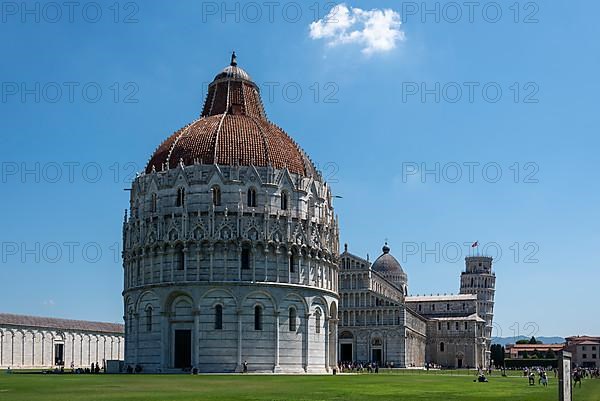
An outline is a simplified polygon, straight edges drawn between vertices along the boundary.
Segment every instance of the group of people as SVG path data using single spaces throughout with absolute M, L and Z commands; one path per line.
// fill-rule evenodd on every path
M 545 369 L 541 368 L 532 369 L 524 368 L 524 374 L 528 379 L 528 385 L 536 385 L 536 372 L 538 376 L 537 383 L 545 387 L 549 386 L 548 385 L 548 375 Z M 554 374 L 556 378 L 556 369 L 554 369 Z
M 592 378 L 596 379 L 600 378 L 600 368 L 587 368 L 579 367 L 574 369 L 572 373 L 573 379 L 573 384 L 574 388 L 578 383 L 580 388 L 582 383 L 584 378 Z
M 379 373 L 379 365 L 374 362 L 351 362 L 338 362 L 338 368 L 339 372 L 346 373 L 350 372 L 353 373 L 361 373 L 365 372 L 372 373 Z M 393 368 L 393 362 L 385 366 L 389 368 Z

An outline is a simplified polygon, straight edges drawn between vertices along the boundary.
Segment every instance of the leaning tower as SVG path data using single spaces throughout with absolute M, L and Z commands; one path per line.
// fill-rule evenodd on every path
M 465 258 L 466 266 L 466 270 L 461 273 L 461 279 L 460 294 L 473 294 L 477 295 L 477 308 L 479 317 L 485 320 L 485 326 L 483 336 L 485 338 L 486 362 L 490 361 L 489 355 L 491 343 L 492 331 L 495 288 L 495 273 L 492 272 L 492 257 L 484 256 L 469 256 Z

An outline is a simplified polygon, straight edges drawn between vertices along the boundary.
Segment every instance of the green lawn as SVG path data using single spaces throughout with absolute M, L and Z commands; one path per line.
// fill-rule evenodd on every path
M 225 400 L 342 400 L 347 401 L 384 400 L 415 401 L 422 400 L 465 401 L 502 400 L 535 401 L 558 400 L 556 380 L 551 376 L 550 387 L 528 386 L 525 378 L 492 376 L 489 383 L 474 383 L 472 376 L 453 374 L 400 373 L 396 374 L 373 374 L 326 376 L 246 375 L 78 375 L 0 374 L 0 401 L 80 401 L 113 400 L 117 401 Z M 574 401 L 600 401 L 600 380 L 586 379 L 581 389 L 574 389 Z

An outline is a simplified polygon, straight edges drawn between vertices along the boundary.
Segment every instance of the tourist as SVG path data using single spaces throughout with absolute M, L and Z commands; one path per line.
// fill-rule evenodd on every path
M 580 370 L 581 369 L 576 369 L 574 373 L 574 377 L 573 386 L 575 388 L 577 383 L 579 383 L 579 387 L 581 388 L 582 378 L 582 374 Z
M 548 380 L 547 375 L 545 371 L 543 371 L 541 375 L 541 384 L 545 387 L 549 386 L 548 385 Z
M 242 373 L 247 373 L 248 371 L 248 365 L 247 361 L 244 361 L 243 364 L 243 368 Z

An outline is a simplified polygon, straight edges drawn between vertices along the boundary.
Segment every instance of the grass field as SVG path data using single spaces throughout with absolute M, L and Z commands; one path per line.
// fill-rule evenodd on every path
M 347 401 L 384 400 L 417 401 L 421 400 L 462 401 L 506 400 L 533 401 L 557 400 L 557 382 L 551 377 L 549 387 L 528 386 L 525 378 L 492 376 L 489 383 L 473 383 L 473 376 L 457 374 L 402 373 L 398 374 L 376 374 L 324 376 L 248 375 L 201 375 L 197 376 L 179 375 L 54 375 L 24 374 L 0 375 L 0 401 L 85 401 L 108 400 L 120 401 L 231 400 L 342 400 Z M 600 401 L 600 380 L 586 379 L 581 387 L 574 390 L 574 401 Z

